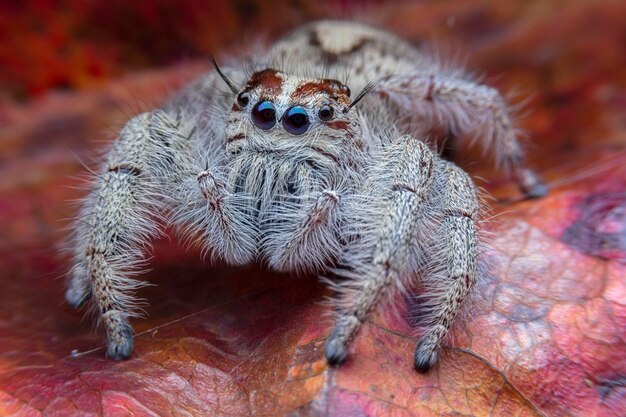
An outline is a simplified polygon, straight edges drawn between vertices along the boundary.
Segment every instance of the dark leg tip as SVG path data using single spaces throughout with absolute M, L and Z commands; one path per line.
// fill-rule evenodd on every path
M 127 359 L 131 356 L 133 348 L 133 339 L 132 335 L 133 333 L 131 327 L 127 326 L 114 337 L 109 339 L 107 342 L 107 356 L 114 360 L 122 360 Z
M 77 309 L 84 305 L 91 297 L 91 291 L 87 290 L 80 290 L 80 291 L 70 287 L 67 290 L 65 294 L 66 301 L 72 308 Z
M 414 366 L 417 372 L 422 373 L 426 373 L 437 363 L 438 359 L 438 353 L 426 347 L 422 339 L 417 345 L 414 355 Z
M 427 373 L 432 368 L 433 364 L 429 361 L 421 359 L 415 358 L 414 366 L 417 372 L 422 373 Z
M 548 187 L 544 184 L 540 182 L 536 184 L 529 190 L 526 190 L 524 194 L 527 199 L 532 199 L 539 198 L 543 197 L 547 195 L 549 191 Z
M 325 354 L 327 361 L 330 366 L 337 367 L 342 365 L 346 361 L 347 357 L 347 350 L 345 346 L 341 343 L 331 336 L 331 338 L 327 341 Z
M 517 178 L 520 190 L 524 193 L 525 197 L 529 199 L 538 198 L 542 197 L 548 194 L 549 189 L 541 180 L 537 174 L 533 171 L 529 169 L 523 169 L 518 171 L 516 177 Z

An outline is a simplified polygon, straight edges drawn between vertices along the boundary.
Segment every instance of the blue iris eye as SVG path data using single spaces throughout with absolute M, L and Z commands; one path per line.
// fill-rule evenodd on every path
M 310 123 L 308 114 L 304 108 L 300 106 L 293 106 L 288 109 L 284 114 L 282 119 L 284 128 L 290 133 L 296 135 L 300 135 L 304 133 L 309 129 Z
M 253 108 L 251 114 L 253 123 L 259 128 L 264 130 L 268 130 L 272 128 L 276 123 L 276 111 L 275 107 L 273 103 L 269 101 L 263 101 L 256 104 Z

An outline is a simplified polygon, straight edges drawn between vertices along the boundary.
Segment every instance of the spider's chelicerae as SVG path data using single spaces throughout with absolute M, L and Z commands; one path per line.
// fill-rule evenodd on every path
M 512 176 L 526 196 L 540 196 L 547 190 L 526 164 L 507 105 L 498 91 L 475 82 L 460 71 L 442 66 L 407 43 L 384 31 L 356 23 L 327 21 L 307 25 L 275 44 L 253 70 L 244 71 L 237 66 L 218 68 L 190 85 L 162 108 L 135 117 L 126 125 L 111 149 L 76 222 L 73 251 L 74 256 L 66 298 L 76 308 L 90 298 L 107 337 L 107 355 L 115 359 L 128 358 L 132 350 L 132 329 L 127 320 L 137 312 L 131 294 L 141 283 L 133 278 L 144 259 L 144 249 L 165 222 L 176 225 L 191 239 L 201 242 L 212 255 L 236 266 L 261 261 L 274 270 L 336 275 L 335 323 L 326 345 L 326 359 L 333 365 L 346 360 L 348 345 L 370 313 L 402 291 L 410 291 L 418 281 L 426 293 L 422 321 L 426 327 L 413 356 L 416 369 L 423 372 L 437 362 L 441 343 L 477 278 L 477 201 L 475 185 L 464 171 L 435 154 L 424 138 L 434 125 L 441 136 L 473 138 L 494 155 L 497 164 Z

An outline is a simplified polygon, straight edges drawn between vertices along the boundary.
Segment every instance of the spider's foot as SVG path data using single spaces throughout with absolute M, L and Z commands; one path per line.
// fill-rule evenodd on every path
M 327 341 L 326 346 L 325 354 L 328 364 L 332 366 L 339 366 L 343 364 L 346 360 L 348 355 L 346 343 L 344 343 L 338 335 L 336 329 L 331 335 Z
M 549 192 L 548 188 L 541 180 L 537 174 L 533 171 L 529 169 L 524 169 L 519 172 L 517 176 L 520 189 L 524 194 L 526 198 L 530 199 L 535 198 L 539 198 L 545 196 Z
M 65 296 L 67 302 L 71 307 L 76 309 L 80 307 L 87 301 L 91 298 L 91 290 L 84 288 L 78 288 L 74 286 L 70 286 L 66 291 Z
M 115 360 L 122 360 L 130 357 L 133 349 L 133 332 L 131 327 L 125 320 L 120 318 L 119 312 L 115 311 L 106 312 L 103 316 L 107 330 L 107 356 Z
M 414 366 L 417 371 L 421 373 L 425 373 L 429 371 L 437 362 L 439 358 L 438 350 L 428 339 L 422 338 L 418 343 L 414 355 Z
M 527 199 L 531 199 L 544 197 L 548 194 L 549 190 L 547 186 L 541 182 L 536 183 L 531 189 L 525 191 L 524 194 Z

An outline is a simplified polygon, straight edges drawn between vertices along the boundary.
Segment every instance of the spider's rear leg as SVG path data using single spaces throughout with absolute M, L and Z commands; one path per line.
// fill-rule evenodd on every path
M 97 177 L 90 195 L 86 199 L 74 231 L 74 265 L 70 273 L 66 298 L 70 305 L 77 307 L 91 297 L 99 322 L 105 330 L 107 338 L 107 355 L 114 359 L 128 358 L 132 350 L 132 330 L 127 318 L 137 315 L 137 306 L 132 293 L 143 284 L 132 277 L 143 261 L 143 250 L 151 238 L 158 233 L 158 222 L 155 218 L 160 211 L 160 196 L 162 192 L 155 169 L 167 167 L 168 144 L 163 142 L 169 134 L 176 135 L 176 126 L 161 112 L 142 114 L 131 120 L 124 128 L 109 154 L 102 174 Z
M 427 72 L 419 72 L 411 75 L 389 76 L 378 84 L 375 91 L 394 100 L 403 109 L 408 109 L 418 114 L 428 127 L 435 127 L 442 122 L 449 132 L 450 137 L 465 136 L 474 137 L 476 141 L 480 142 L 484 150 L 494 154 L 497 165 L 507 171 L 517 183 L 520 190 L 529 198 L 541 197 L 549 191 L 534 171 L 527 166 L 522 146 L 505 100 L 495 89 L 464 79 Z
M 404 280 L 411 276 L 411 264 L 409 260 L 413 251 L 413 243 L 415 228 L 421 215 L 421 209 L 431 184 L 434 162 L 434 156 L 425 144 L 409 137 L 403 137 L 388 148 L 370 180 L 373 184 L 365 186 L 373 195 L 363 203 L 377 205 L 364 210 L 367 214 L 357 221 L 363 222 L 358 228 L 370 236 L 364 236 L 362 241 L 349 248 L 343 260 L 348 269 L 337 273 L 347 279 L 336 286 L 339 296 L 337 302 L 335 326 L 326 345 L 326 356 L 329 364 L 341 364 L 347 357 L 347 347 L 371 311 L 387 296 L 392 296 L 404 287 Z M 382 194 L 382 200 L 377 199 Z
M 426 292 L 424 297 L 420 297 L 424 303 L 421 316 L 417 320 L 425 326 L 425 331 L 416 348 L 414 358 L 415 368 L 421 372 L 427 371 L 437 362 L 441 344 L 463 303 L 476 281 L 477 238 L 476 219 L 478 206 L 475 188 L 467 174 L 451 163 L 439 161 L 438 166 L 439 173 L 432 185 L 432 190 L 426 210 L 430 212 L 428 216 L 436 226 L 425 227 L 435 232 L 430 236 L 422 236 L 419 257 L 424 260 L 420 275 Z

